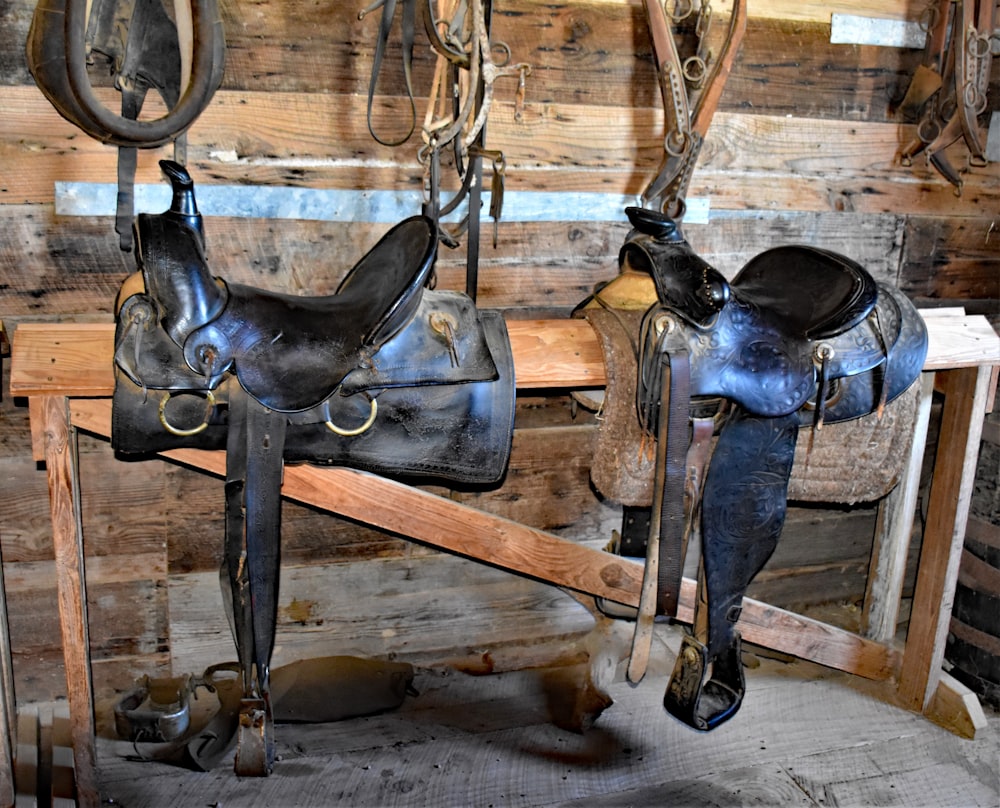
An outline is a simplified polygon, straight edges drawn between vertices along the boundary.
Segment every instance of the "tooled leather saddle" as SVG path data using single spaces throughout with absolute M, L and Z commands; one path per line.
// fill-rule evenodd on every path
M 344 466 L 392 476 L 478 485 L 497 483 L 505 472 L 511 445 L 514 403 L 513 363 L 505 325 L 499 312 L 479 311 L 464 293 L 426 289 L 436 257 L 437 235 L 433 221 L 418 215 L 393 227 L 348 273 L 334 295 L 310 298 L 270 292 L 213 278 L 206 259 L 204 230 L 188 172 L 176 162 L 160 163 L 173 188 L 172 208 L 162 214 L 139 214 L 134 225 L 140 272 L 124 282 L 117 304 L 112 444 L 120 455 L 142 455 L 174 448 L 225 449 L 227 459 L 223 593 L 229 605 L 243 680 L 243 696 L 236 773 L 267 775 L 274 759 L 268 674 L 275 633 L 279 574 L 281 477 L 283 462 L 308 462 Z
M 644 466 L 652 478 L 651 502 L 625 503 L 621 540 L 639 533 L 647 563 L 632 660 L 641 655 L 638 640 L 645 615 L 647 634 L 655 614 L 676 616 L 686 542 L 700 534 L 701 557 L 694 631 L 685 637 L 663 702 L 668 712 L 698 730 L 711 730 L 737 713 L 745 690 L 737 623 L 745 590 L 774 551 L 783 527 L 798 430 L 878 414 L 910 388 L 922 369 L 927 349 L 926 326 L 911 302 L 894 287 L 878 283 L 858 263 L 831 251 L 796 245 L 776 247 L 756 256 L 730 281 L 693 251 L 674 218 L 643 208 L 628 208 L 631 229 L 619 254 L 623 271 L 652 277 L 656 300 L 643 311 L 613 311 L 607 303 L 584 311 L 597 329 L 635 327 L 628 336 L 636 356 L 634 414 L 642 441 L 616 450 L 639 455 L 655 445 L 653 461 Z

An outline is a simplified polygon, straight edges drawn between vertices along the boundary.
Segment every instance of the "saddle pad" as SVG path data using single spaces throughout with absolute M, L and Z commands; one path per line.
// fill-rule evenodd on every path
M 901 479 L 910 453 L 920 398 L 919 379 L 905 392 L 887 405 L 880 419 L 876 412 L 854 420 L 825 425 L 822 430 L 800 429 L 788 491 L 789 500 L 851 504 L 875 501 L 887 495 Z
M 648 507 L 652 504 L 655 461 L 653 450 L 643 452 L 641 427 L 636 415 L 637 353 L 636 342 L 644 310 L 610 310 L 599 308 L 587 308 L 582 312 L 598 335 L 604 356 L 606 373 L 604 401 L 599 417 L 599 427 L 592 460 L 591 479 L 598 491 L 613 502 L 629 506 Z

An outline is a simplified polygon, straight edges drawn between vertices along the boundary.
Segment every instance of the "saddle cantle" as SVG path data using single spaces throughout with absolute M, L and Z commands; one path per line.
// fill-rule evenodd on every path
M 641 465 L 652 478 L 651 501 L 626 502 L 621 539 L 645 531 L 647 573 L 656 583 L 645 587 L 659 614 L 675 615 L 685 548 L 689 537 L 701 536 L 700 592 L 694 632 L 685 638 L 663 703 L 669 712 L 696 729 L 709 730 L 736 714 L 744 689 L 737 622 L 745 589 L 773 552 L 784 523 L 788 486 L 800 426 L 818 427 L 881 412 L 919 377 L 928 343 L 923 322 L 910 301 L 896 289 L 876 282 L 858 263 L 833 252 L 805 246 L 783 246 L 765 251 L 747 263 L 731 282 L 692 250 L 676 221 L 654 211 L 632 207 L 627 211 L 632 227 L 619 254 L 623 271 L 650 275 L 657 300 L 639 316 L 639 312 L 593 308 L 591 320 L 601 334 L 607 360 L 635 351 L 634 419 L 638 422 L 636 445 L 619 449 L 620 454 L 644 455 L 643 446 L 655 441 L 656 453 Z M 636 331 L 627 335 L 632 347 L 611 351 L 607 329 L 628 331 L 630 322 Z M 649 600 L 640 605 L 637 638 L 646 613 L 650 627 L 654 608 Z
M 244 700 L 236 767 L 239 774 L 268 774 L 273 761 L 268 672 L 275 631 L 279 567 L 281 466 L 285 462 L 308 462 L 344 466 L 394 476 L 464 484 L 491 485 L 503 478 L 510 452 L 514 409 L 513 361 L 504 321 L 498 312 L 479 311 L 466 294 L 426 289 L 436 256 L 437 234 L 433 221 L 418 215 L 395 225 L 347 274 L 333 295 L 311 298 L 266 291 L 212 277 L 205 254 L 205 236 L 190 177 L 182 166 L 166 160 L 161 165 L 173 188 L 171 209 L 159 215 L 139 214 L 135 228 L 139 273 L 124 282 L 117 303 L 112 443 L 119 455 L 142 455 L 174 448 L 224 449 L 227 453 L 225 566 L 223 581 L 242 669 Z

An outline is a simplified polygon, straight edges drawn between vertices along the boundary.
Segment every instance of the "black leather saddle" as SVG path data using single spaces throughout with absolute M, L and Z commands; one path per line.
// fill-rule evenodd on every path
M 896 289 L 876 282 L 864 268 L 840 254 L 807 246 L 784 246 L 766 251 L 749 261 L 731 282 L 692 250 L 676 221 L 647 209 L 627 209 L 632 228 L 619 254 L 623 269 L 650 273 L 658 300 L 644 313 L 637 334 L 636 418 L 657 447 L 652 508 L 627 508 L 622 532 L 648 529 L 647 570 L 657 568 L 657 586 L 643 588 L 655 594 L 657 613 L 675 616 L 687 539 L 700 534 L 702 548 L 698 607 L 693 635 L 686 636 L 664 701 L 667 710 L 695 729 L 709 730 L 736 714 L 744 689 L 737 622 L 745 589 L 773 552 L 784 523 L 789 478 L 799 426 L 814 428 L 879 412 L 915 382 L 926 358 L 927 338 L 923 321 L 909 300 Z
M 509 457 L 514 415 L 513 363 L 505 323 L 498 312 L 480 311 L 464 293 L 426 289 L 436 255 L 437 235 L 433 221 L 419 215 L 395 225 L 347 274 L 334 295 L 310 298 L 270 292 L 214 278 L 205 257 L 205 235 L 190 176 L 180 165 L 166 160 L 161 165 L 173 188 L 171 209 L 159 215 L 139 214 L 135 226 L 139 272 L 124 283 L 117 304 L 112 444 L 120 455 L 143 455 L 175 447 L 227 450 L 225 596 L 230 605 L 243 678 L 244 704 L 236 766 L 238 774 L 268 774 L 273 760 L 268 673 L 275 632 L 279 572 L 281 467 L 284 462 L 307 462 L 345 466 L 403 478 L 473 485 L 495 485 L 504 475 Z

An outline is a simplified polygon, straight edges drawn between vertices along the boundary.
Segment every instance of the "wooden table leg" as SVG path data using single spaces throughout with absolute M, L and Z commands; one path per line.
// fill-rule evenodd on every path
M 899 676 L 898 695 L 905 708 L 924 713 L 941 681 L 942 665 L 974 479 L 984 416 L 990 388 L 991 370 L 990 366 L 980 366 L 938 372 L 939 386 L 945 396 L 926 523 L 918 568 L 909 627 Z
M 924 372 L 920 380 L 921 392 L 910 455 L 899 484 L 880 502 L 862 615 L 862 634 L 870 639 L 890 644 L 896 634 L 903 587 L 918 496 L 934 387 L 934 372 Z
M 16 795 L 14 773 L 13 751 L 16 745 L 16 733 L 17 715 L 9 633 L 8 629 L 6 601 L 2 569 L 2 559 L 0 559 L 0 805 L 14 805 Z
M 99 794 L 97 781 L 95 724 L 86 595 L 83 541 L 77 468 L 77 435 L 71 424 L 68 399 L 60 396 L 45 396 L 41 403 L 44 427 L 44 449 L 49 491 L 57 581 L 58 602 L 68 691 L 78 806 L 99 806 Z

